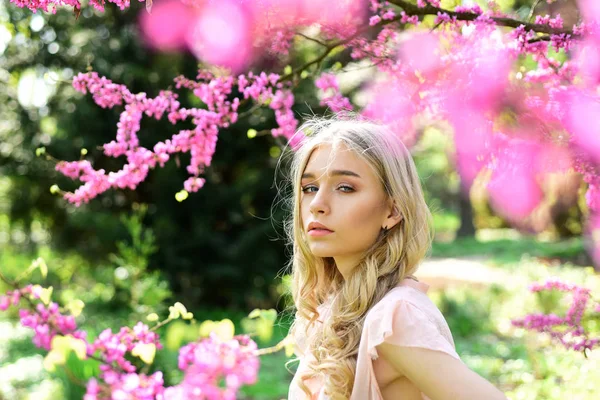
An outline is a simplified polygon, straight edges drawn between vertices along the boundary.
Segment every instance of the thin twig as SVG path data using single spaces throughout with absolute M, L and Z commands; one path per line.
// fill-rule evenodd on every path
M 290 340 L 288 335 L 286 337 L 274 346 L 266 348 L 259 349 L 254 351 L 253 354 L 258 356 L 275 353 L 283 349 L 289 340 Z
M 324 52 L 318 57 L 308 62 L 294 70 L 288 74 L 282 76 L 279 81 L 283 82 L 288 80 L 299 74 L 312 66 L 321 62 L 336 48 L 347 44 L 371 30 L 375 30 L 378 28 L 401 20 L 402 16 L 397 16 L 394 18 L 389 20 L 385 20 L 376 25 L 372 26 L 367 25 L 359 29 L 353 34 L 347 38 L 338 40 L 338 41 L 328 44 Z
M 329 46 L 325 43 L 315 38 L 311 37 L 308 36 L 300 32 L 296 32 L 295 34 L 304 38 L 310 41 L 312 41 L 324 47 L 325 47 Z
M 532 21 L 531 20 L 534 14 L 536 8 L 542 0 L 535 0 L 537 1 L 533 4 L 527 19 L 528 21 Z

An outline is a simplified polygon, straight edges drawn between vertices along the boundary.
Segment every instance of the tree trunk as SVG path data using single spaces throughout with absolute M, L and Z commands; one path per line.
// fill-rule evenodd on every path
M 468 191 L 466 192 L 460 191 L 459 196 L 460 227 L 457 232 L 456 237 L 460 237 L 475 236 L 475 228 L 473 222 L 473 211 L 470 200 Z

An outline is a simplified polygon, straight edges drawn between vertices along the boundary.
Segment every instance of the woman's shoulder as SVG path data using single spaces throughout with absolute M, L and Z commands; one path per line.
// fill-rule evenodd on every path
M 403 280 L 403 284 L 393 288 L 375 305 L 368 311 L 363 329 L 363 338 L 366 342 L 367 352 L 373 359 L 378 357 L 376 347 L 385 341 L 394 344 L 404 346 L 420 347 L 442 351 L 459 358 L 455 351 L 453 338 L 447 323 L 441 312 L 426 294 L 428 286 L 419 282 L 407 283 Z
M 376 314 L 390 307 L 396 306 L 399 303 L 408 303 L 424 312 L 439 311 L 435 305 L 427 295 L 429 285 L 421 282 L 405 279 L 397 286 L 391 289 L 374 305 L 371 308 L 367 314 L 367 319 L 370 314 Z
M 439 309 L 427 294 L 429 287 L 426 283 L 404 279 L 401 284 L 388 291 L 381 300 L 374 305 L 368 312 L 365 321 L 365 326 L 378 325 L 383 320 L 388 320 L 387 322 L 394 325 L 404 323 L 408 320 L 428 320 L 440 331 L 450 336 L 448 325 L 443 315 Z

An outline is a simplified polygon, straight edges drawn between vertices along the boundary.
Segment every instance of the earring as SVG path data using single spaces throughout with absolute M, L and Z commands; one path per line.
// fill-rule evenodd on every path
M 388 226 L 382 228 L 382 230 L 384 235 L 388 233 L 388 228 L 386 227 Z

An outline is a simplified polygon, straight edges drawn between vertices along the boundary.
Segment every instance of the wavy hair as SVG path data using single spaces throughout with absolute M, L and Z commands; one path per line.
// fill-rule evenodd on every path
M 357 355 L 364 321 L 369 309 L 406 277 L 415 272 L 431 245 L 431 214 L 426 204 L 415 165 L 409 152 L 399 138 L 385 125 L 347 116 L 336 116 L 328 118 L 310 118 L 297 131 L 304 138 L 292 156 L 289 179 L 292 185 L 290 204 L 291 214 L 284 225 L 287 240 L 293 250 L 289 265 L 292 277 L 290 289 L 296 311 L 289 333 L 294 337 L 299 333 L 307 338 L 306 354 L 311 353 L 315 358 L 308 363 L 308 369 L 299 377 L 298 385 L 310 398 L 312 394 L 304 381 L 321 376 L 326 396 L 335 400 L 349 398 L 353 388 Z M 382 230 L 374 243 L 365 252 L 359 263 L 345 281 L 337 269 L 333 257 L 318 257 L 312 254 L 307 242 L 300 215 L 301 189 L 301 176 L 314 149 L 322 143 L 330 143 L 334 150 L 341 142 L 357 154 L 373 168 L 386 195 L 393 200 L 403 219 L 386 232 Z M 322 329 L 315 329 L 318 316 L 317 307 L 325 303 L 330 307 L 330 317 L 322 323 Z

